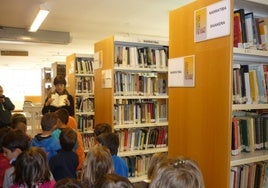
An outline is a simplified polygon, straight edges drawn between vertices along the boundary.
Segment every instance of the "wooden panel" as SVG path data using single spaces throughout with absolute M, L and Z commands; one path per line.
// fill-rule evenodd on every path
M 42 101 L 42 97 L 40 96 L 24 96 L 24 101 L 29 101 L 33 103 L 40 103 L 40 105 Z
M 197 43 L 194 43 L 194 26 L 193 22 L 194 11 L 207 6 L 216 2 L 216 0 L 200 0 L 170 12 L 170 52 L 169 57 L 172 58 L 191 55 L 195 55 L 196 59 L 196 78 L 195 87 L 191 88 L 169 88 L 169 155 L 173 157 L 181 155 L 187 156 L 197 161 L 199 164 L 203 173 L 206 187 L 211 188 L 224 188 L 229 187 L 230 159 L 231 140 L 230 135 L 231 113 L 231 72 L 232 68 L 231 64 L 232 44 L 231 36 L 228 36 Z
M 108 123 L 113 126 L 113 88 L 114 86 L 112 84 L 112 88 L 102 88 L 102 70 L 113 69 L 113 64 L 114 45 L 114 41 L 113 37 L 111 37 L 96 43 L 95 46 L 95 52 L 99 52 L 100 54 L 100 60 L 102 60 L 102 68 L 94 70 L 95 82 L 95 124 L 102 123 Z M 113 76 L 113 71 L 112 74 Z
M 71 54 L 73 55 L 67 56 L 66 61 L 66 70 L 69 70 L 67 71 L 66 72 L 66 79 L 67 83 L 66 87 L 68 91 L 74 98 L 75 101 L 75 84 L 76 86 L 75 81 L 75 68 L 76 54 Z

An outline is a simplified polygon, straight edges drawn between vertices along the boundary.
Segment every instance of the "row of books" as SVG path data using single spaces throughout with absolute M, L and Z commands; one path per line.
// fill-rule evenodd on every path
M 256 17 L 253 12 L 247 12 L 243 9 L 238 9 L 234 11 L 234 47 L 245 48 L 257 49 L 264 50 L 268 50 L 268 18 L 264 18 Z
M 114 125 L 130 124 L 134 124 L 151 123 L 167 121 L 167 105 L 166 100 L 162 100 L 144 99 L 141 100 L 137 99 L 117 99 L 115 104 L 114 107 Z
M 230 184 L 230 188 L 267 188 L 268 186 L 268 162 L 266 161 L 263 161 L 259 162 L 247 164 L 231 167 Z
M 81 96 L 76 96 L 76 104 L 75 102 L 76 106 L 75 105 L 76 112 L 93 112 L 94 110 L 94 98 Z
M 95 143 L 95 138 L 94 133 L 83 133 L 82 136 L 84 149 L 87 150 L 88 150 L 93 147 L 94 147 Z
M 114 75 L 114 81 L 115 79 L 114 86 L 114 92 L 116 96 L 127 95 L 143 96 L 154 95 L 166 95 L 167 93 L 167 82 L 166 78 L 159 78 L 157 73 L 144 73 L 126 72 L 116 71 Z
M 147 174 L 148 169 L 150 160 L 152 155 L 145 155 L 139 156 L 139 155 L 137 156 L 123 157 L 123 161 L 124 159 L 128 167 L 129 171 L 128 177 L 137 177 L 142 176 Z
M 90 76 L 86 77 L 82 76 L 83 77 L 76 77 L 75 80 L 76 82 L 75 87 L 76 93 L 94 93 L 94 77 L 88 77 Z
M 78 74 L 93 74 L 94 70 L 94 63 L 93 58 L 88 58 L 82 57 L 84 58 L 77 58 L 75 62 L 75 73 Z
M 125 46 L 121 46 L 117 45 L 119 46 L 115 46 L 115 58 L 114 60 L 116 65 L 120 67 L 124 67 L 153 68 L 166 68 L 167 66 L 168 54 L 168 47 L 155 48 L 151 47 L 145 47 Z
M 245 103 L 248 104 L 252 104 L 267 103 L 268 89 L 268 65 L 264 64 L 252 64 L 246 65 L 238 64 L 234 64 L 233 67 L 233 103 L 236 104 L 241 104 Z
M 116 130 L 117 135 L 118 134 L 120 142 L 118 151 L 123 152 L 123 151 L 127 151 L 144 150 L 150 148 L 157 148 L 166 147 L 167 145 L 167 136 L 168 132 L 167 127 L 155 127 L 153 128 L 140 128 L 126 129 Z
M 92 131 L 94 126 L 94 115 L 76 115 L 76 118 L 78 129 L 80 132 L 85 132 Z
M 242 152 L 254 152 L 255 150 L 268 149 L 268 114 L 262 114 L 247 112 L 245 112 L 232 118 L 232 155 L 237 155 L 241 153 Z

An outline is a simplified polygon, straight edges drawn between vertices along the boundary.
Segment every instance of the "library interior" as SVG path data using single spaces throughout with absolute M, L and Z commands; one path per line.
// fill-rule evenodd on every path
M 10 126 L 14 129 L 14 123 L 19 114 L 26 118 L 26 133 L 30 140 L 30 147 L 23 151 L 16 160 L 21 161 L 24 155 L 41 151 L 32 149 L 47 134 L 56 139 L 60 148 L 56 151 L 55 157 L 64 153 L 64 134 L 73 134 L 71 130 L 75 130 L 75 143 L 72 148 L 76 162 L 74 178 L 81 186 L 106 184 L 109 178 L 117 178 L 128 183 L 135 188 L 152 187 L 163 187 L 172 187 L 168 171 L 189 173 L 192 188 L 241 188 L 268 187 L 268 0 L 173 0 L 169 1 L 153 0 L 125 1 L 121 0 L 107 1 L 89 1 L 53 0 L 11 0 L 1 2 L 0 13 L 0 130 Z M 106 150 L 112 157 L 113 167 L 99 178 L 87 177 L 90 172 L 88 162 L 98 153 L 104 157 Z M 46 182 L 56 186 L 65 173 L 59 174 L 51 169 L 57 159 L 53 157 L 46 159 L 55 180 Z M 5 178 L 0 175 L 0 188 L 23 183 L 17 177 L 19 173 L 16 163 L 13 167 L 15 179 L 13 183 L 7 185 Z M 44 11 L 45 16 L 34 32 L 30 26 L 39 11 Z M 8 158 L 5 152 L 8 139 L 0 133 L 0 142 L 3 156 Z M 118 170 L 114 160 L 122 162 L 126 167 L 126 175 L 121 175 L 123 169 Z M 111 177 L 107 175 L 113 172 L 121 177 Z M 56 120 L 53 125 L 48 125 L 55 116 Z M 9 117 L 9 123 L 4 120 L 1 116 Z M 11 117 L 5 114 L 11 111 Z

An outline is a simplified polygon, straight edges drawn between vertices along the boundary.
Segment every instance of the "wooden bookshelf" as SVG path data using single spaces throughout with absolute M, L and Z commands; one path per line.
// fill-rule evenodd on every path
M 42 73 L 41 80 L 41 81 L 42 101 L 39 102 L 45 103 L 44 102 L 45 100 L 50 91 L 51 91 L 52 87 L 52 81 L 51 68 L 49 67 L 45 67 L 41 69 L 41 75 Z
M 195 43 L 194 40 L 194 11 L 220 1 L 214 0 L 198 0 L 170 12 L 169 19 L 169 53 L 169 58 L 174 58 L 195 55 L 196 66 L 195 76 L 196 78 L 194 87 L 173 87 L 168 89 L 169 97 L 169 113 L 168 117 L 169 125 L 169 157 L 185 156 L 189 157 L 198 163 L 202 171 L 205 183 L 205 187 L 212 188 L 229 188 L 230 168 L 231 136 L 230 127 L 231 123 L 232 89 L 232 35 L 222 37 Z M 233 8 L 233 1 L 231 1 L 231 11 Z
M 66 86 L 70 94 L 74 97 L 75 107 L 75 117 L 78 125 L 78 129 L 79 129 L 81 133 L 87 133 L 93 130 L 94 126 L 94 117 L 95 113 L 94 104 L 94 80 L 93 57 L 88 54 L 73 54 L 69 56 L 68 55 L 66 60 L 67 86 Z
M 248 11 L 254 11 L 256 8 L 266 10 L 261 12 L 267 14 L 267 6 L 252 2 L 239 0 L 230 0 L 230 16 L 231 20 L 230 25 L 231 31 L 230 35 L 194 43 L 194 11 L 221 1 L 213 0 L 198 0 L 194 2 L 177 9 L 170 12 L 170 28 L 169 32 L 170 48 L 170 58 L 182 57 L 190 55 L 195 55 L 196 63 L 196 79 L 195 86 L 189 88 L 183 87 L 169 88 L 169 114 L 168 118 L 169 122 L 169 156 L 174 157 L 182 155 L 189 157 L 197 161 L 203 173 L 205 183 L 205 187 L 213 187 L 226 188 L 230 187 L 230 183 L 231 167 L 244 164 L 267 160 L 267 151 L 258 151 L 250 153 L 242 153 L 236 156 L 231 156 L 231 123 L 233 111 L 260 109 L 267 109 L 267 104 L 232 104 L 233 90 L 233 63 L 242 62 L 245 64 L 256 62 L 261 63 L 267 63 L 268 55 L 267 51 L 263 51 L 248 49 L 233 48 L 233 13 L 234 7 L 239 8 L 243 8 Z
M 168 43 L 166 38 L 161 38 L 136 35 L 115 35 L 95 43 L 95 53 L 99 55 L 99 61 L 101 66 L 94 71 L 95 81 L 95 107 L 95 123 L 107 123 L 112 125 L 114 132 L 118 133 L 120 139 L 128 130 L 128 133 L 133 130 L 135 134 L 139 134 L 134 131 L 150 131 L 151 129 L 164 130 L 168 130 L 168 126 L 167 115 L 162 117 L 163 114 L 158 109 L 162 108 L 167 110 L 168 96 L 166 86 L 165 87 L 165 92 L 160 92 L 160 87 L 157 83 L 161 83 L 161 81 L 166 80 L 167 82 L 167 58 L 164 64 L 142 64 L 138 63 L 134 64 L 130 57 L 132 52 L 129 51 L 129 59 L 128 64 L 120 63 L 117 62 L 116 58 L 118 58 L 120 53 L 118 51 L 126 47 L 137 52 L 136 57 L 134 54 L 134 59 L 140 55 L 138 51 L 140 49 L 161 50 L 168 49 Z M 143 146 L 139 146 L 132 148 L 128 148 L 118 153 L 119 156 L 124 157 L 133 157 L 149 155 L 159 152 L 168 152 L 168 147 L 166 142 L 165 144 L 156 146 L 153 148 L 145 147 L 142 149 L 136 149 Z M 151 103 L 153 107 L 154 116 L 146 115 L 146 117 L 150 116 L 150 118 L 144 118 L 138 109 L 138 104 L 146 106 L 147 104 Z M 139 177 L 129 177 L 132 182 L 140 181 L 146 178 L 146 176 Z M 105 84 L 106 79 L 105 74 L 108 72 L 112 77 L 108 76 L 109 81 Z M 148 90 L 142 90 L 141 87 L 147 84 Z M 158 89 L 151 90 L 150 84 Z M 140 118 L 138 118 L 133 114 L 141 114 Z M 120 146 L 122 146 L 122 140 L 121 138 Z M 123 79 L 125 83 L 120 83 Z M 140 80 L 132 80 L 138 78 Z M 166 54 L 165 59 L 168 55 L 166 52 Z M 136 85 L 142 83 L 140 86 Z

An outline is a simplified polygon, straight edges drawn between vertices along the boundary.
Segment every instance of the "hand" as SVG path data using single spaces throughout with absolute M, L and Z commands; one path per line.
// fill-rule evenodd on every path
M 65 104 L 68 106 L 70 106 L 70 101 L 67 99 L 65 99 Z
M 49 98 L 46 103 L 45 105 L 48 106 L 56 99 L 50 98 Z

